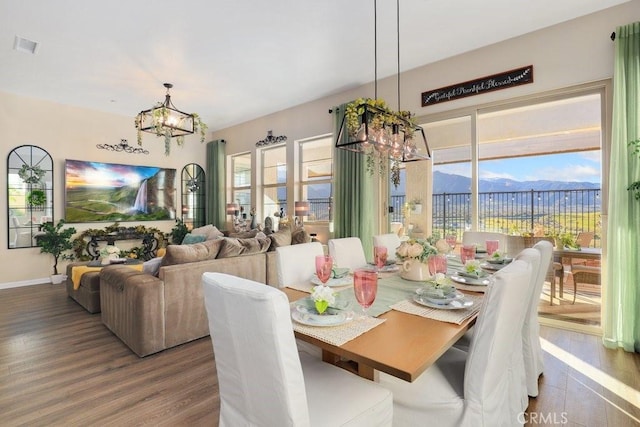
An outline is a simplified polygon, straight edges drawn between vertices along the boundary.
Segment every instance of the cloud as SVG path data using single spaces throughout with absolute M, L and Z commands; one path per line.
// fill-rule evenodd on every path
M 586 151 L 578 153 L 580 156 L 586 160 L 600 164 L 601 162 L 601 150 L 597 150 L 593 151 Z
M 566 164 L 563 168 L 552 168 L 554 167 L 541 168 L 535 176 L 530 176 L 526 177 L 526 181 L 533 180 L 546 180 L 572 182 L 591 182 L 600 183 L 600 169 L 591 166 Z
M 495 172 L 487 170 L 482 170 L 480 173 L 480 179 L 505 179 L 516 180 L 514 176 L 508 173 L 503 173 Z

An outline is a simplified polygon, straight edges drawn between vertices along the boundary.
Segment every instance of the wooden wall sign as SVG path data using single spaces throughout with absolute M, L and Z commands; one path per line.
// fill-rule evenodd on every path
M 533 83 L 533 65 L 524 67 L 481 78 L 437 89 L 424 92 L 421 94 L 422 106 L 423 107 L 464 97 L 471 96 L 525 84 Z

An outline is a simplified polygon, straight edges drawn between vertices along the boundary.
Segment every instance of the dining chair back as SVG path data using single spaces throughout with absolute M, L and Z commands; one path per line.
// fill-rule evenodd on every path
M 373 246 L 383 246 L 387 248 L 387 260 L 391 262 L 395 262 L 396 258 L 396 249 L 400 246 L 401 242 L 399 236 L 395 233 L 387 233 L 389 234 L 375 235 L 373 237 Z
M 318 255 L 323 255 L 324 251 L 321 243 L 317 242 L 310 242 L 301 244 L 277 247 L 276 250 L 276 260 L 278 280 L 278 287 L 282 288 L 289 285 L 309 282 L 315 272 L 315 257 Z
M 367 262 L 361 240 L 357 237 L 350 237 L 346 238 L 330 239 L 328 242 L 328 253 L 332 256 L 335 265 L 342 268 L 348 268 L 352 271 L 358 268 L 366 266 Z
M 496 273 L 486 292 L 474 327 L 475 331 L 468 352 L 452 347 L 411 384 L 384 373 L 379 374 L 380 383 L 392 391 L 394 398 L 394 425 L 402 426 L 435 425 L 442 427 L 516 425 L 522 414 L 520 396 L 513 397 L 514 381 L 522 380 L 519 375 L 514 375 L 514 350 L 521 346 L 521 336 L 532 271 L 531 264 L 522 260 L 515 260 Z
M 392 409 L 392 396 L 390 392 L 371 382 L 296 350 L 288 298 L 279 289 L 245 279 L 221 273 L 204 273 L 202 278 L 205 303 L 215 358 L 220 398 L 219 426 L 259 425 L 270 426 L 348 425 L 366 426 L 373 425 L 391 425 Z
M 534 245 L 533 249 L 538 251 L 540 258 L 540 265 L 536 275 L 535 286 L 532 293 L 531 302 L 525 320 L 523 334 L 523 352 L 525 368 L 527 390 L 528 396 L 535 397 L 538 395 L 538 378 L 542 373 L 544 368 L 543 363 L 543 354 L 540 339 L 540 326 L 538 318 L 538 306 L 544 283 L 546 279 L 555 280 L 555 267 L 552 262 L 553 250 L 553 245 L 548 241 L 543 240 Z
M 463 234 L 462 244 L 465 245 L 475 244 L 484 247 L 486 243 L 486 240 L 499 240 L 499 251 L 503 253 L 508 253 L 509 250 L 508 245 L 508 237 L 506 234 L 493 232 L 483 232 L 465 231 Z

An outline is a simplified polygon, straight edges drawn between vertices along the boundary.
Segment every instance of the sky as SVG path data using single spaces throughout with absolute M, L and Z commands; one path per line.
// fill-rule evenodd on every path
M 479 174 L 481 179 L 504 178 L 519 181 L 528 181 L 545 180 L 571 182 L 582 182 L 601 183 L 601 150 L 577 153 L 554 154 L 550 155 L 492 160 L 480 162 Z M 470 163 L 461 164 L 441 165 L 436 167 L 437 171 L 471 177 Z

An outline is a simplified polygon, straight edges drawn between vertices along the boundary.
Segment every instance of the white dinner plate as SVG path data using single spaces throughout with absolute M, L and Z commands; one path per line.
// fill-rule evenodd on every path
M 382 273 L 390 272 L 394 272 L 399 271 L 399 266 L 394 264 L 392 265 L 386 265 L 380 269 L 376 270 L 379 272 L 384 272 Z
M 492 280 L 488 277 L 476 279 L 468 277 L 462 277 L 455 274 L 451 276 L 451 279 L 456 282 L 469 285 L 482 286 L 486 286 L 490 284 Z
M 333 287 L 351 285 L 353 284 L 353 276 L 349 275 L 341 278 L 332 278 L 327 281 L 324 285 L 326 286 Z M 322 285 L 322 283 L 316 275 L 314 275 L 311 280 L 311 283 L 318 285 Z
M 313 309 L 300 305 L 295 305 L 290 312 L 293 320 L 301 324 L 309 326 L 324 327 L 339 326 L 353 320 L 354 316 L 354 311 L 347 311 L 337 310 L 329 308 L 325 314 L 320 315 Z
M 422 295 L 414 295 L 413 300 L 419 304 L 431 308 L 449 310 L 453 310 L 471 307 L 474 303 L 473 301 L 464 297 L 462 298 L 456 299 L 446 304 L 437 304 L 433 303 L 428 300 Z
M 481 264 L 480 263 L 480 267 L 487 270 L 493 271 L 497 271 L 509 264 L 502 264 L 490 263 L 486 262 Z

